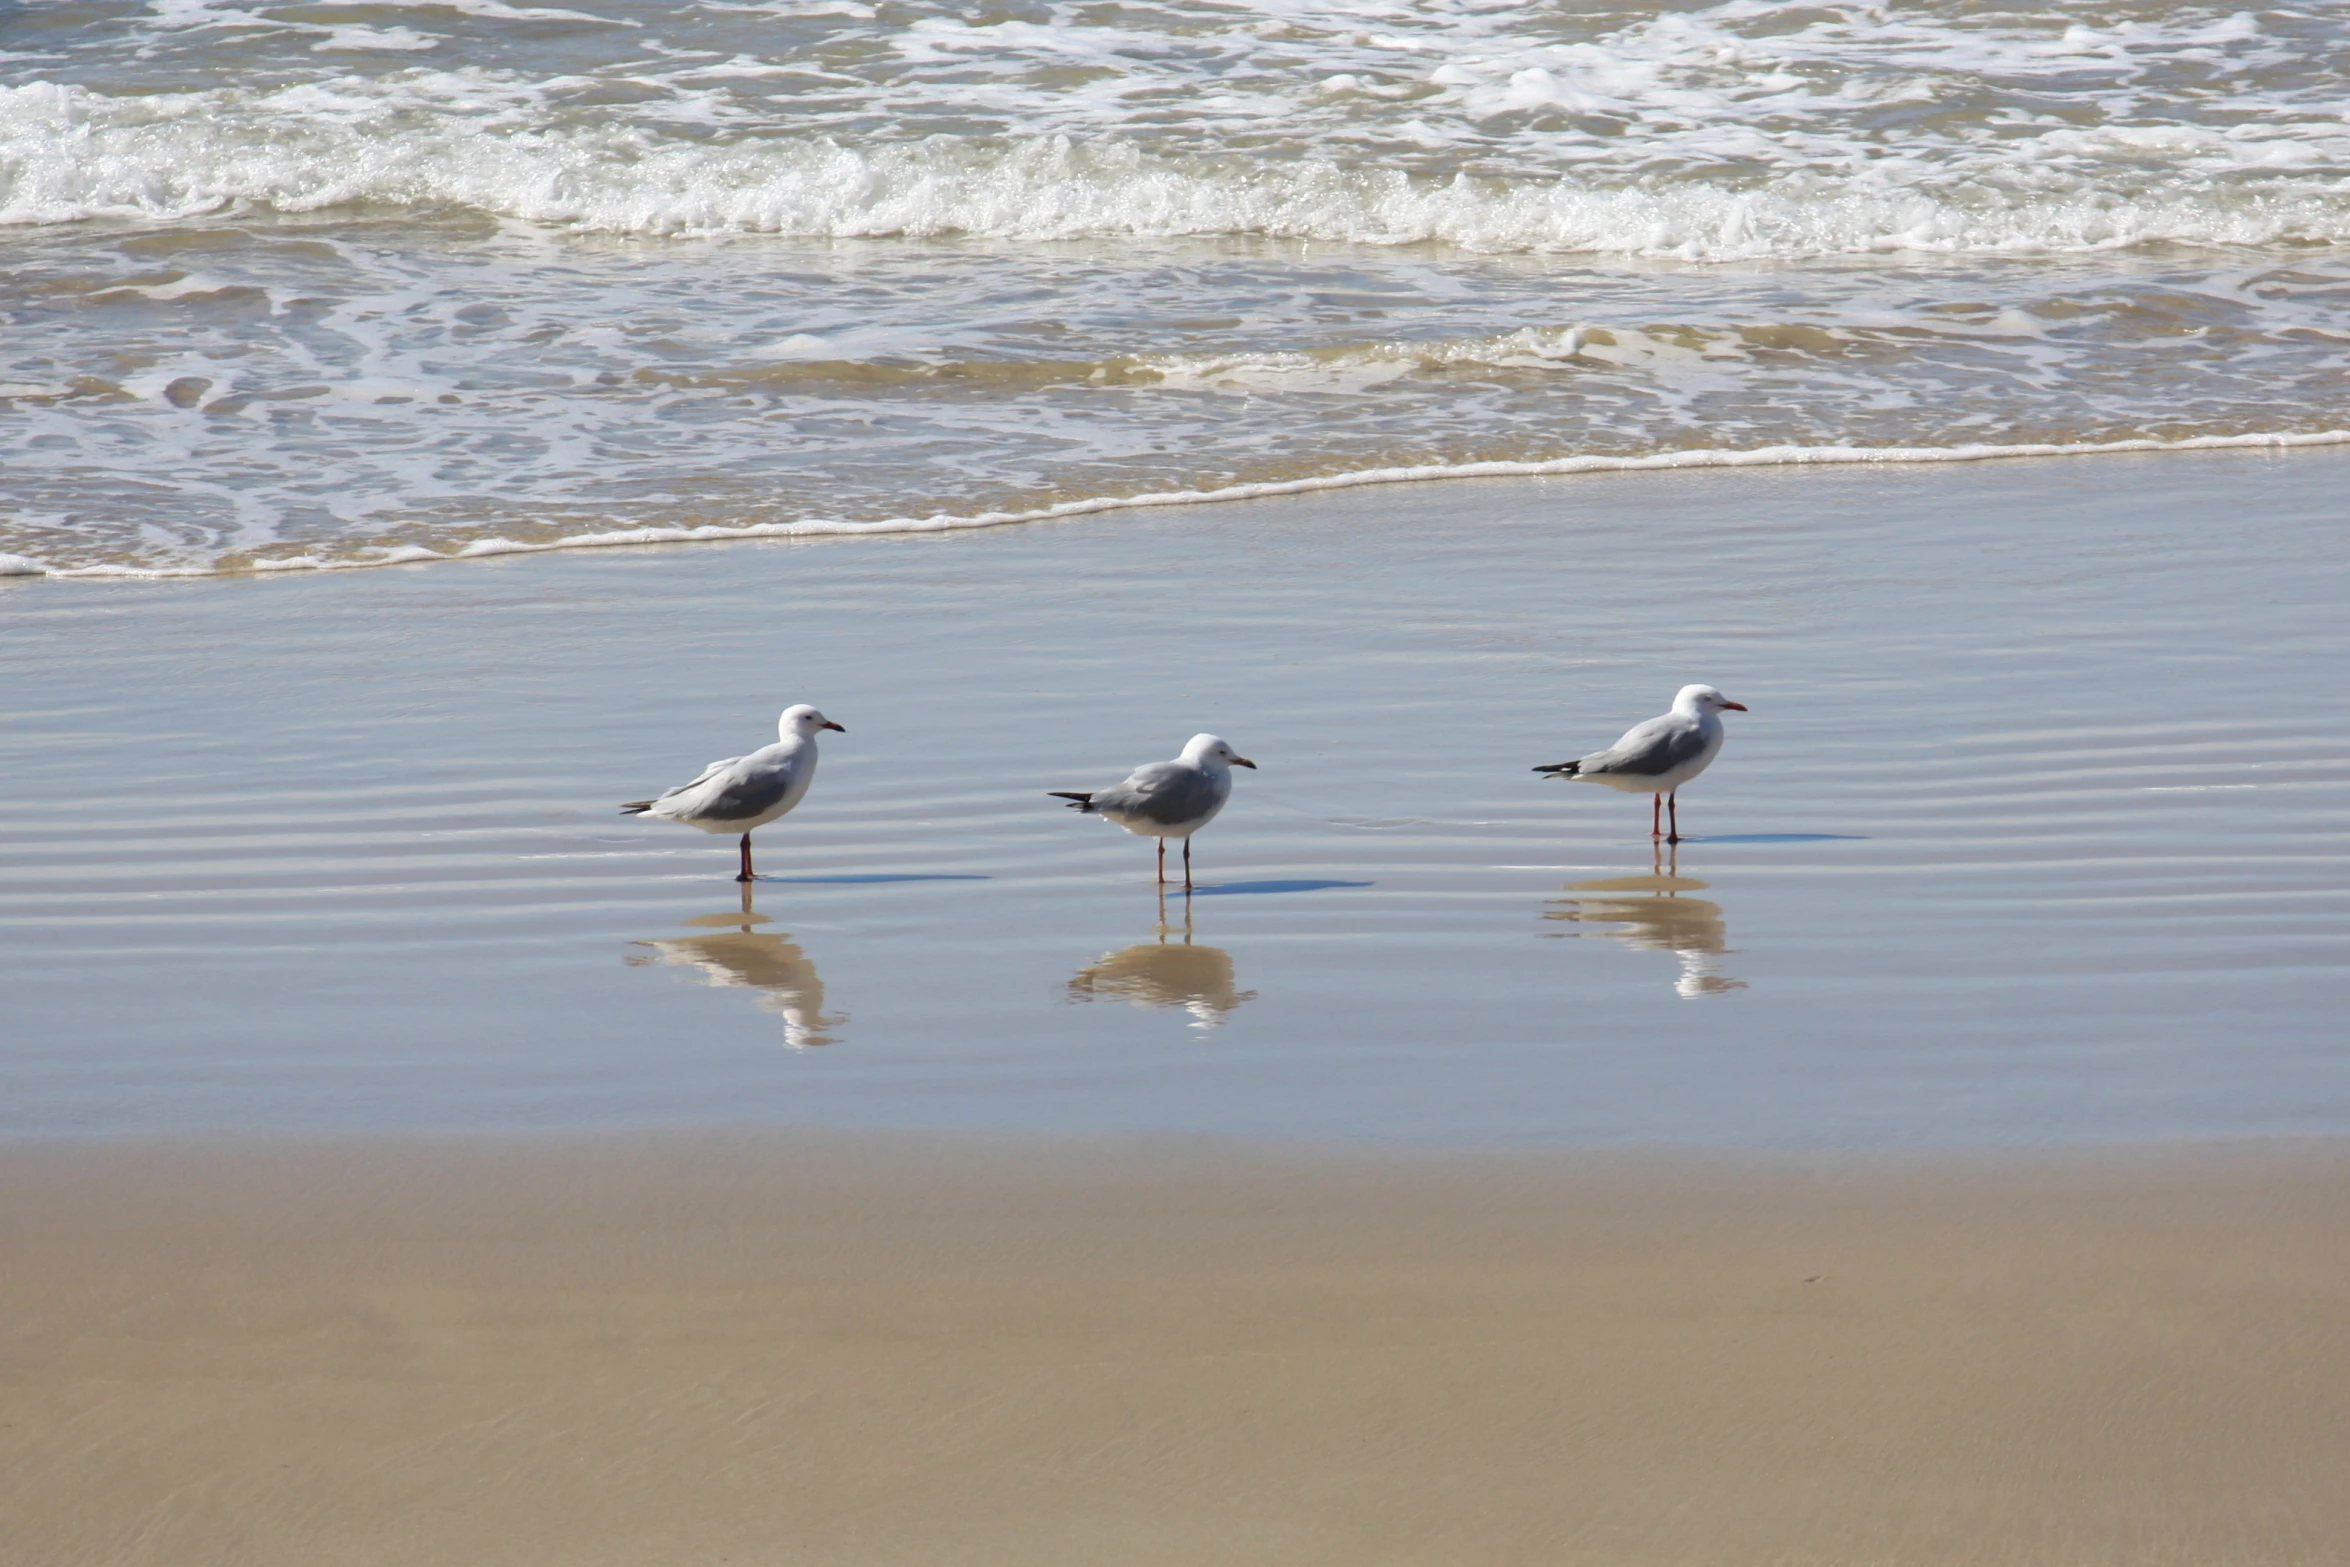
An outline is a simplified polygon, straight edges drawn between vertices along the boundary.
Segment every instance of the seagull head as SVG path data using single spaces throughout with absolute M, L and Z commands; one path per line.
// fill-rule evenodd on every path
M 1729 699 L 1715 687 L 1703 684 L 1691 684 L 1680 689 L 1674 703 L 1675 709 L 1695 713 L 1730 711 L 1749 711 L 1744 705 Z
M 1239 755 L 1224 739 L 1214 735 L 1202 733 L 1193 737 L 1182 753 L 1183 760 L 1196 766 L 1211 763 L 1256 769 L 1257 763 Z
M 779 720 L 779 734 L 785 738 L 797 737 L 810 738 L 821 731 L 828 730 L 845 733 L 843 726 L 826 718 L 821 712 L 811 705 L 797 704 L 785 710 Z

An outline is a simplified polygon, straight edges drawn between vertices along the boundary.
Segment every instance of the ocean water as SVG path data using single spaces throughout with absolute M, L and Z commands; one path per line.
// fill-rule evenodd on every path
M 1661 10 L 1523 3 L 738 4 L 37 0 L 0 10 L 0 571 L 195 575 L 726 534 L 931 529 L 1166 498 L 1425 473 L 1839 458 L 1921 459 L 2097 445 L 2314 443 L 2343 439 L 2350 294 L 2350 30 L 2341 7 L 1696 4 Z

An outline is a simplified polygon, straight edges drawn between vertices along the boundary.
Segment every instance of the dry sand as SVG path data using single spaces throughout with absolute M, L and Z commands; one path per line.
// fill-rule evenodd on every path
M 1056 1563 L 2263 1564 L 2340 1562 L 2350 1528 L 2350 1149 L 2316 1142 L 1955 1164 L 1293 1152 L 1265 1146 L 747 1132 L 180 1146 L 94 1142 L 0 1147 L 1 1538 L 21 1564 L 273 1564 Z

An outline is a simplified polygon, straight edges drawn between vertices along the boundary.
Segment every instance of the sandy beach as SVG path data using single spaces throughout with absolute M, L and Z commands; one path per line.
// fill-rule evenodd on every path
M 2340 660 L 2337 453 L 1417 486 L 944 538 L 682 548 L 171 586 L 25 582 L 0 591 L 0 659 L 24 702 L 1 737 L 0 918 L 9 1022 L 0 1056 L 0 1536 L 45 1564 L 1384 1562 L 2323 1564 L 2344 1534 L 2345 1086 L 2337 1021 L 2346 908 L 2342 741 L 2276 696 Z M 808 806 L 761 839 L 766 882 L 737 890 L 731 845 L 613 814 L 806 696 L 843 720 Z M 1652 854 L 1642 801 L 1548 786 L 1524 769 L 1643 714 L 1659 669 L 1711 678 L 1749 703 L 1721 764 L 1682 800 L 1692 842 Z M 1201 841 L 1201 895 L 1160 901 L 1144 844 L 1064 813 L 1042 790 L 1099 780 L 1212 722 L 1265 764 Z
M 2350 1167 L 2338 1142 L 1929 1163 L 1636 1155 L 1387 1155 L 1130 1139 L 953 1138 L 716 1130 L 695 1135 L 0 1148 L 6 1422 L 0 1424 L 0 1522 L 18 1559 L 52 1564 L 763 1563 L 1659 1563 L 2330 1564 L 2350 1523 L 2340 1325 L 2350 1311 Z
M 0 14 L 0 1567 L 2333 1567 L 2350 1556 L 2350 734 L 2339 719 L 2350 656 L 2350 15 L 2339 7 L 1499 6 L 1476 0 L 430 4 L 80 0 Z M 821 709 L 821 767 L 737 884 L 738 843 L 625 808 L 767 745 L 796 703 Z M 1154 885 L 1152 844 L 1066 807 L 1208 734 L 1254 762 L 1193 845 L 1197 886 Z M 1649 800 L 1546 774 L 1710 685 L 1727 734 L 1656 842 Z

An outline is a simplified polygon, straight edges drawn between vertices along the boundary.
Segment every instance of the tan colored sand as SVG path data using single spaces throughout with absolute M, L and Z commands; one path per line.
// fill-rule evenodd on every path
M 2033 1163 L 2007 1171 L 1289 1155 L 1239 1148 L 748 1135 L 175 1150 L 96 1146 L 0 1149 L 0 1555 L 21 1564 L 465 1564 L 1384 1564 L 2336 1564 L 2350 1556 L 2350 1155 L 2327 1146 Z

